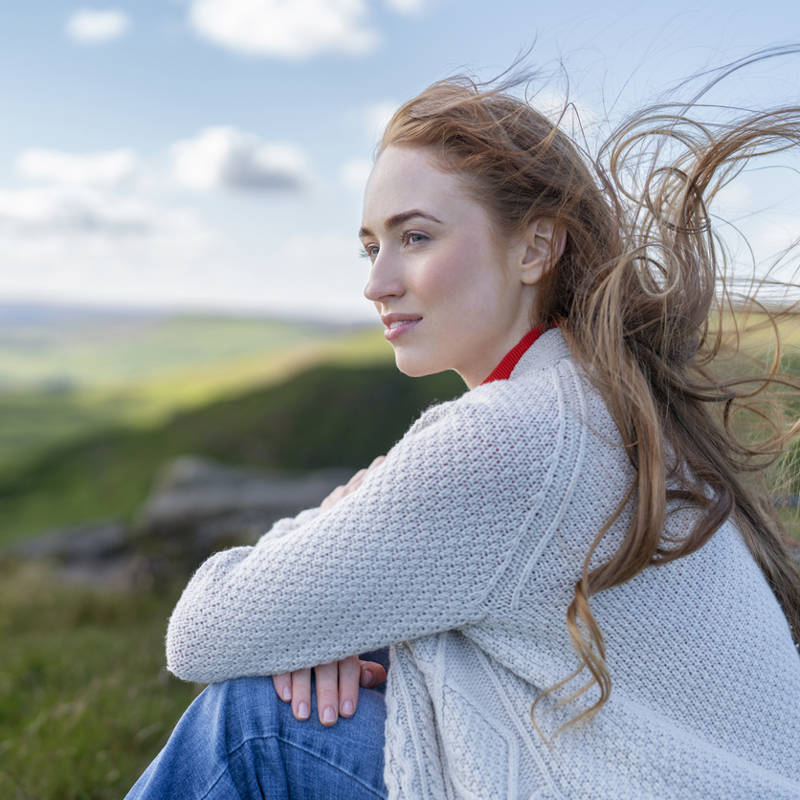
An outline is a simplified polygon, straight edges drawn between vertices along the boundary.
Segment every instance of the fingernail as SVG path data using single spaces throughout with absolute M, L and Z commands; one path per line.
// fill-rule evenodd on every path
M 327 723 L 335 722 L 336 717 L 336 713 L 333 707 L 329 706 L 324 709 L 323 714 L 323 721 Z
M 368 682 L 372 682 L 373 676 L 372 672 L 368 669 L 366 669 L 365 672 L 365 677 Z
M 289 686 L 285 686 L 282 691 L 282 696 L 283 700 L 288 701 L 292 700 L 291 699 L 291 689 Z
M 307 718 L 309 715 L 309 706 L 305 701 L 301 701 L 298 706 L 298 713 L 301 718 Z
M 348 699 L 344 701 L 342 708 L 342 714 L 349 715 L 353 713 L 353 705 L 352 701 Z

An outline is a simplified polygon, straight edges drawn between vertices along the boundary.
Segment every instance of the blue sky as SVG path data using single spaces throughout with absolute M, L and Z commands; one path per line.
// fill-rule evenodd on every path
M 292 312 L 343 319 L 373 318 L 375 312 L 361 294 L 368 262 L 357 257 L 362 194 L 372 148 L 391 110 L 433 81 L 464 69 L 485 80 L 507 67 L 518 52 L 537 42 L 526 63 L 552 73 L 558 58 L 566 64 L 572 97 L 588 118 L 609 124 L 687 75 L 763 47 L 800 39 L 800 6 L 794 2 L 667 4 L 566 2 L 546 4 L 500 0 L 140 0 L 107 5 L 35 0 L 0 6 L 0 94 L 3 104 L 0 152 L 0 300 L 33 300 Z M 776 247 L 797 231 L 789 176 L 746 175 L 727 193 L 725 210 L 744 219 L 753 243 Z M 797 102 L 800 55 L 757 67 L 719 89 L 715 101 L 752 105 Z M 561 83 L 542 81 L 542 102 L 559 95 Z M 768 209 L 751 220 L 750 209 Z

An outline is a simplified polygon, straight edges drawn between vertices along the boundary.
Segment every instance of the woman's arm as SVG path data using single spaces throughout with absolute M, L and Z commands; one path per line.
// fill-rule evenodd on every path
M 387 664 L 361 659 L 356 655 L 341 659 L 328 664 L 317 665 L 271 676 L 277 696 L 287 702 L 291 702 L 294 716 L 301 721 L 310 715 L 311 701 L 311 672 L 314 671 L 318 713 L 322 725 L 335 724 L 338 714 L 349 717 L 355 713 L 358 705 L 360 686 L 374 688 L 385 681 Z M 385 456 L 375 458 L 368 468 L 359 470 L 347 483 L 334 489 L 320 504 L 320 509 L 325 510 L 359 487 L 368 470 L 382 462 Z M 387 659 L 388 651 L 374 651 Z
M 487 403 L 460 398 L 429 409 L 354 491 L 326 510 L 306 510 L 293 519 L 282 520 L 254 546 L 234 548 L 215 554 L 197 570 L 173 612 L 167 636 L 168 668 L 186 680 L 212 682 L 247 675 L 272 675 L 324 663 L 479 620 L 484 614 L 484 599 L 512 556 L 523 530 L 530 535 L 528 514 L 534 494 L 544 490 L 553 471 L 548 443 L 554 441 L 557 422 L 548 418 L 516 419 Z

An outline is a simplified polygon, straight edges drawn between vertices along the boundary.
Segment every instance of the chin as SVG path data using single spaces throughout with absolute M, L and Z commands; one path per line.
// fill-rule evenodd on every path
M 405 356 L 398 351 L 395 351 L 395 360 L 398 370 L 409 377 L 421 377 L 445 371 L 447 367 L 430 364 L 425 364 L 423 361 Z

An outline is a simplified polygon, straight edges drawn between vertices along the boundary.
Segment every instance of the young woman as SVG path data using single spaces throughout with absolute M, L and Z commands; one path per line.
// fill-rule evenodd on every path
M 381 317 L 399 369 L 411 377 L 455 369 L 467 385 L 462 397 L 428 407 L 390 451 L 317 507 L 280 521 L 254 545 L 219 552 L 198 568 L 172 615 L 167 636 L 168 669 L 183 679 L 211 684 L 187 710 L 164 749 L 129 793 L 130 798 L 633 798 L 800 798 L 800 574 L 790 559 L 758 470 L 777 457 L 798 425 L 749 444 L 734 435 L 732 410 L 754 400 L 753 384 L 715 371 L 714 313 L 728 298 L 705 204 L 739 159 L 800 142 L 800 109 L 744 114 L 732 124 L 702 126 L 664 108 L 640 114 L 611 137 L 606 170 L 529 104 L 504 91 L 519 80 L 485 91 L 458 76 L 434 84 L 399 108 L 386 128 L 365 193 L 360 238 L 371 267 L 364 293 Z M 655 160 L 644 171 L 634 145 L 659 137 L 682 143 L 666 170 Z M 390 662 L 385 697 L 374 688 L 384 677 L 381 665 L 357 657 L 389 646 Z M 624 175 L 647 178 L 643 194 L 626 189 Z M 775 364 L 767 384 L 781 380 Z

